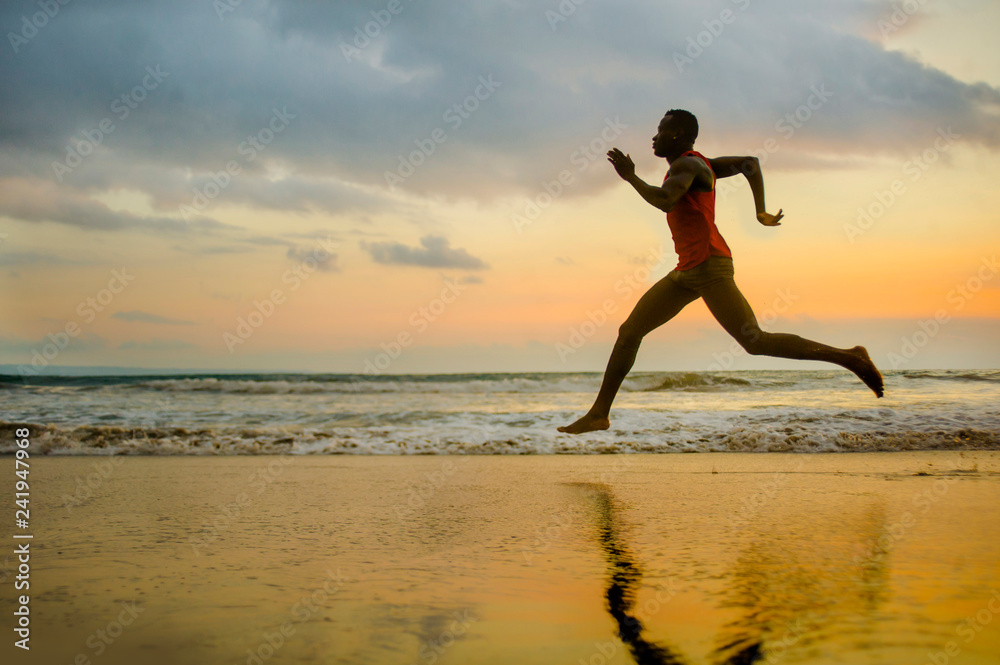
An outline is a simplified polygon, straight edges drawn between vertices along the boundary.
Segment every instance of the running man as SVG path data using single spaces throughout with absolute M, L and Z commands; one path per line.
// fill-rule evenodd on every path
M 632 367 L 643 336 L 675 317 L 687 304 L 701 297 L 720 324 L 749 354 L 835 363 L 853 372 L 880 398 L 883 394 L 883 378 L 862 345 L 847 349 L 835 348 L 791 334 L 765 332 L 760 329 L 752 309 L 735 284 L 732 255 L 714 222 L 715 180 L 743 173 L 748 179 L 755 203 L 757 221 L 766 226 L 778 226 L 783 216 L 781 209 L 775 216 L 766 212 L 763 181 L 758 160 L 753 157 L 722 157 L 709 160 L 692 148 L 699 132 L 695 115 L 683 110 L 670 110 L 664 116 L 652 141 L 654 156 L 666 158 L 670 166 L 661 187 L 651 186 L 635 175 L 635 166 L 629 155 L 614 147 L 607 154 L 618 175 L 632 186 L 644 200 L 665 213 L 679 259 L 677 267 L 644 294 L 620 329 L 597 397 L 589 412 L 575 422 L 557 429 L 572 434 L 608 429 L 611 405 L 625 377 Z

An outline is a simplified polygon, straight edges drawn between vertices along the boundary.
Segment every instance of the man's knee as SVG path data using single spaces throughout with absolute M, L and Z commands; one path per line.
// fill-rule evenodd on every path
M 751 355 L 762 355 L 766 354 L 768 333 L 765 332 L 756 327 L 750 328 L 745 327 L 741 331 L 740 337 L 738 337 L 738 341 L 745 351 Z
M 636 323 L 627 320 L 619 327 L 618 334 L 618 338 L 621 343 L 634 344 L 640 343 L 645 333 Z

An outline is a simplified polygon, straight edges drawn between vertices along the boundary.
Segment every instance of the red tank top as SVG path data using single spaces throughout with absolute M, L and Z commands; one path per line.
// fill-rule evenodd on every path
M 679 259 L 676 270 L 688 270 L 695 267 L 714 255 L 732 258 L 731 252 L 715 225 L 715 179 L 713 174 L 712 189 L 708 192 L 688 190 L 666 216 Z M 693 155 L 703 160 L 711 168 L 707 159 L 697 151 L 686 151 L 682 156 Z

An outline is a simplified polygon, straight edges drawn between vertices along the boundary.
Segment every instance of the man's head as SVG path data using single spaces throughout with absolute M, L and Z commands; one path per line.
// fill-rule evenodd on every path
M 696 117 L 688 111 L 679 109 L 672 109 L 667 112 L 659 124 L 657 133 L 653 138 L 653 150 L 655 155 L 659 157 L 669 157 L 677 155 L 692 148 L 698 134 L 698 123 Z

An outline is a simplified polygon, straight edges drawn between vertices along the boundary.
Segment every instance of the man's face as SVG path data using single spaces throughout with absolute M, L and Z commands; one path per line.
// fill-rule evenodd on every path
M 671 152 L 671 148 L 677 145 L 679 132 L 674 122 L 672 116 L 668 114 L 663 117 L 659 124 L 657 133 L 652 140 L 653 153 L 658 157 L 665 157 Z

